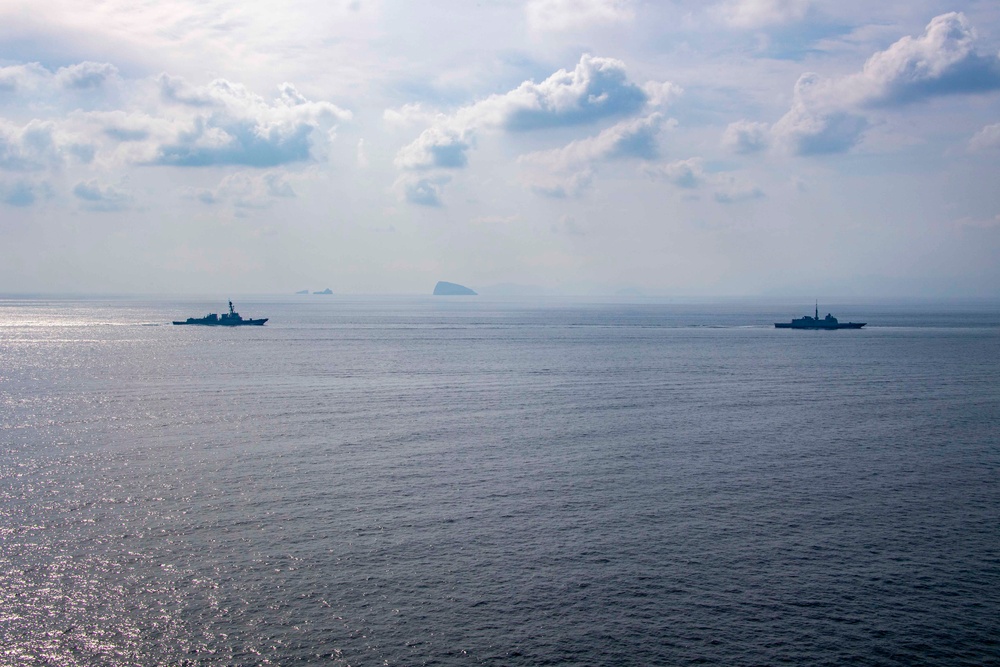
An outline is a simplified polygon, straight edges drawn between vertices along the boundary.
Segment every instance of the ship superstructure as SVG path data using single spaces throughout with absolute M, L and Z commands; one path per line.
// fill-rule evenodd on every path
M 249 325 L 258 326 L 262 326 L 269 318 L 253 319 L 245 319 L 241 317 L 239 313 L 235 311 L 231 299 L 228 303 L 230 312 L 219 315 L 215 313 L 211 313 L 201 318 L 189 318 L 185 321 L 173 321 L 173 325 L 195 325 L 218 326 L 245 326 Z
M 786 323 L 775 323 L 775 328 L 807 329 L 818 330 L 857 329 L 864 327 L 867 323 L 858 323 L 852 322 L 842 323 L 835 317 L 828 313 L 823 319 L 820 319 L 818 313 L 818 300 L 815 306 L 814 316 L 805 316 L 801 318 L 796 318 Z

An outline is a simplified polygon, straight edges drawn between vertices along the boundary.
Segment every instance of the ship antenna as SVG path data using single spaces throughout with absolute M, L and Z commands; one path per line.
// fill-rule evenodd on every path
M 818 299 L 816 300 L 815 309 L 815 319 L 818 320 Z
M 229 302 L 229 307 L 230 315 L 232 315 L 234 314 L 234 310 L 233 305 L 231 299 Z

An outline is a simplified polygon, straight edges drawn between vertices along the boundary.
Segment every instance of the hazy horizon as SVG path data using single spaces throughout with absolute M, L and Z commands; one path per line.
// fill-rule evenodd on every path
M 257 301 L 285 297 L 316 302 L 367 299 L 426 299 L 435 302 L 460 302 L 464 300 L 479 300 L 516 303 L 527 305 L 561 302 L 684 305 L 718 305 L 733 304 L 789 306 L 795 309 L 793 314 L 808 313 L 817 303 L 820 310 L 846 305 L 890 306 L 897 305 L 908 306 L 925 304 L 943 307 L 969 305 L 1000 305 L 1000 296 L 945 296 L 906 294 L 865 295 L 837 293 L 817 297 L 789 292 L 753 294 L 680 294 L 621 291 L 568 291 L 518 292 L 494 291 L 488 287 L 475 295 L 434 295 L 430 292 L 335 292 L 328 294 L 264 291 L 227 291 L 211 292 L 206 290 L 149 292 L 125 291 L 16 291 L 0 292 L 0 299 L 14 301 L 26 299 L 79 300 L 167 300 L 200 301 L 224 310 L 228 299 L 238 306 L 246 300 Z

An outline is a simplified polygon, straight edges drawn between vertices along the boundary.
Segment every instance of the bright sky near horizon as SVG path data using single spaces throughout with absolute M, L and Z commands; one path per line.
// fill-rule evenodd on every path
M 0 3 L 0 292 L 286 292 L 330 288 L 336 293 L 429 293 L 438 280 L 456 281 L 485 293 L 504 285 L 569 294 L 638 292 L 680 296 L 742 295 L 1000 297 L 1000 2 L 737 0 L 655 2 L 651 0 L 296 0 L 280 3 L 257 0 L 16 0 Z

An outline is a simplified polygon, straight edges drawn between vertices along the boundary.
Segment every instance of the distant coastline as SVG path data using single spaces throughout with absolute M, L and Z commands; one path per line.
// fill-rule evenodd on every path
M 434 286 L 433 295 L 440 296 L 473 296 L 478 295 L 476 291 L 462 285 L 445 281 L 440 281 Z

